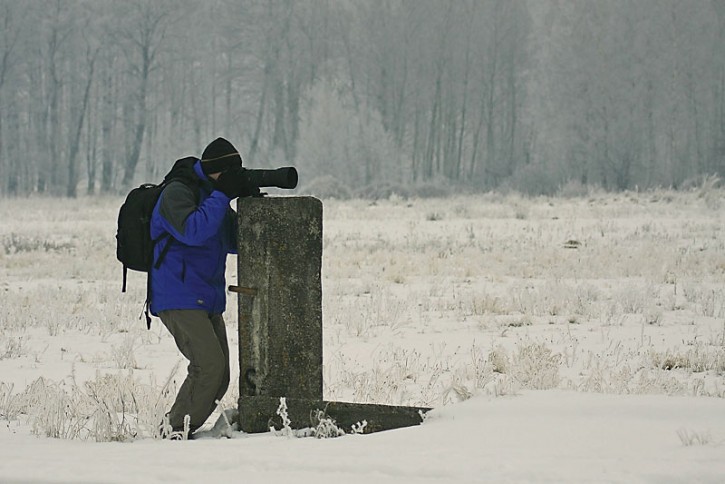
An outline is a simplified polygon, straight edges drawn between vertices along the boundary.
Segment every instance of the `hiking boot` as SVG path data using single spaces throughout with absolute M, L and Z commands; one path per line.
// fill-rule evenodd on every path
M 194 440 L 194 433 L 196 429 L 190 428 L 186 436 L 183 428 L 174 428 L 169 425 L 167 417 L 159 425 L 157 429 L 157 438 L 164 440 Z
M 194 434 L 189 433 L 186 437 L 183 430 L 178 431 L 173 431 L 169 433 L 166 437 L 162 437 L 162 439 L 175 441 L 188 440 L 194 440 L 195 438 Z
M 209 438 L 233 438 L 235 432 L 239 432 L 239 414 L 237 409 L 228 409 L 223 411 L 212 428 L 205 430 L 200 430 L 194 434 L 194 438 L 204 439 Z
M 169 413 L 167 412 L 158 426 L 156 430 L 156 438 L 164 440 L 192 440 L 195 438 L 193 435 L 199 427 L 189 426 L 188 429 L 188 434 L 184 432 L 184 427 L 171 427 Z

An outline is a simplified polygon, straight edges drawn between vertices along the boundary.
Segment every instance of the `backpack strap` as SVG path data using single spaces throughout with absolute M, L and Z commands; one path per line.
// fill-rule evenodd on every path
M 154 246 L 166 237 L 168 240 L 166 244 L 159 255 L 159 256 L 153 267 L 156 269 L 158 269 L 165 258 L 165 257 L 168 252 L 171 245 L 174 240 L 174 238 L 167 232 L 154 241 Z
M 126 264 L 123 264 L 123 278 L 122 289 L 122 293 L 124 293 L 126 292 L 127 282 L 127 276 L 128 268 Z
M 168 239 L 157 260 L 154 264 L 152 269 L 149 270 L 147 274 L 147 284 L 146 299 L 142 314 L 145 315 L 147 327 L 150 331 L 151 319 L 150 314 L 151 292 L 151 277 L 153 269 L 158 269 L 165 258 L 174 239 L 169 233 L 166 233 L 153 241 L 154 247 L 164 239 Z M 124 289 L 125 287 L 125 271 L 124 273 Z
M 145 315 L 147 329 L 150 330 L 151 323 L 150 306 L 150 293 L 151 289 L 150 280 L 150 275 L 147 279 L 147 297 L 142 310 L 142 315 Z M 139 319 L 142 318 L 140 314 Z

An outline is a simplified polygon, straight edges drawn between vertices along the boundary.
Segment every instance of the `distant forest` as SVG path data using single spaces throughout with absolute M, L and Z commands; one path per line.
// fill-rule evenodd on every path
M 200 154 L 207 142 L 222 135 L 237 145 L 248 167 L 298 166 L 302 186 L 325 180 L 355 194 L 435 185 L 478 191 L 507 188 L 531 194 L 551 194 L 568 185 L 597 186 L 607 190 L 677 187 L 708 174 L 725 178 L 725 0 L 0 0 L 0 196 L 43 194 L 72 197 L 89 194 L 120 193 L 143 181 L 159 181 L 177 158 Z

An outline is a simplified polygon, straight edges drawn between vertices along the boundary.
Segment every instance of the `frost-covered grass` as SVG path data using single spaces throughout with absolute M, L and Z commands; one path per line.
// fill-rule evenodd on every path
M 725 398 L 725 218 L 722 191 L 710 189 L 705 193 L 657 192 L 589 195 L 576 198 L 529 198 L 494 194 L 443 199 L 324 202 L 323 318 L 325 399 L 443 407 L 474 397 L 494 398 L 523 394 L 534 389 L 610 394 L 638 394 Z M 35 198 L 0 201 L 0 417 L 11 428 L 25 428 L 40 436 L 107 441 L 136 440 L 152 436 L 186 371 L 172 339 L 157 320 L 148 332 L 140 315 L 145 292 L 145 276 L 131 273 L 128 292 L 121 295 L 121 269 L 115 258 L 115 224 L 120 198 L 87 198 L 72 200 Z M 716 427 L 672 430 L 672 436 L 686 446 L 720 445 Z M 226 317 L 231 348 L 236 348 L 236 301 L 231 297 Z M 232 351 L 232 385 L 221 405 L 233 408 L 237 397 L 236 351 Z M 235 279 L 236 263 L 230 257 L 228 279 Z
M 562 388 L 596 392 L 689 394 L 725 396 L 725 284 L 725 240 L 722 211 L 710 208 L 698 194 L 655 192 L 643 194 L 598 195 L 572 199 L 527 199 L 494 195 L 447 200 L 328 203 L 326 209 L 325 309 L 327 346 L 335 361 L 328 365 L 327 388 L 333 397 L 439 406 L 459 397 L 485 391 L 492 382 L 497 393 L 502 388 Z

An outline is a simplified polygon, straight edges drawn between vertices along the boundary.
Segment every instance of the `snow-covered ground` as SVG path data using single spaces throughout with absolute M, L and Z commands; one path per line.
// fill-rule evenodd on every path
M 185 373 L 183 360 L 158 320 L 148 332 L 139 317 L 145 286 L 143 275 L 131 274 L 128 293 L 120 294 L 121 270 L 115 259 L 115 221 L 120 198 L 0 200 L 0 482 L 155 482 L 160 481 L 347 482 L 725 482 L 725 208 L 722 190 L 702 193 L 649 192 L 556 199 L 492 195 L 439 200 L 325 201 L 323 288 L 325 398 L 436 407 L 421 426 L 369 435 L 349 435 L 335 439 L 289 438 L 268 433 L 184 442 L 154 441 L 150 430 L 167 407 Z M 231 347 L 236 347 L 236 304 L 232 299 L 226 316 Z M 237 386 L 234 382 L 222 405 L 234 406 Z M 237 269 L 232 256 L 228 277 L 233 282 Z
M 723 419 L 725 403 L 722 399 L 687 397 L 601 395 L 548 390 L 523 392 L 519 395 L 496 398 L 481 396 L 436 410 L 422 426 L 368 435 L 354 435 L 325 440 L 276 437 L 269 434 L 243 435 L 231 440 L 207 440 L 180 442 L 142 440 L 129 444 L 68 441 L 30 436 L 24 427 L 0 432 L 0 481 L 5 482 L 179 482 L 319 483 L 532 482 L 570 483 L 595 482 L 705 482 L 720 483 L 725 475 Z M 711 432 L 720 443 L 684 446 L 677 433 L 681 428 L 691 432 Z

